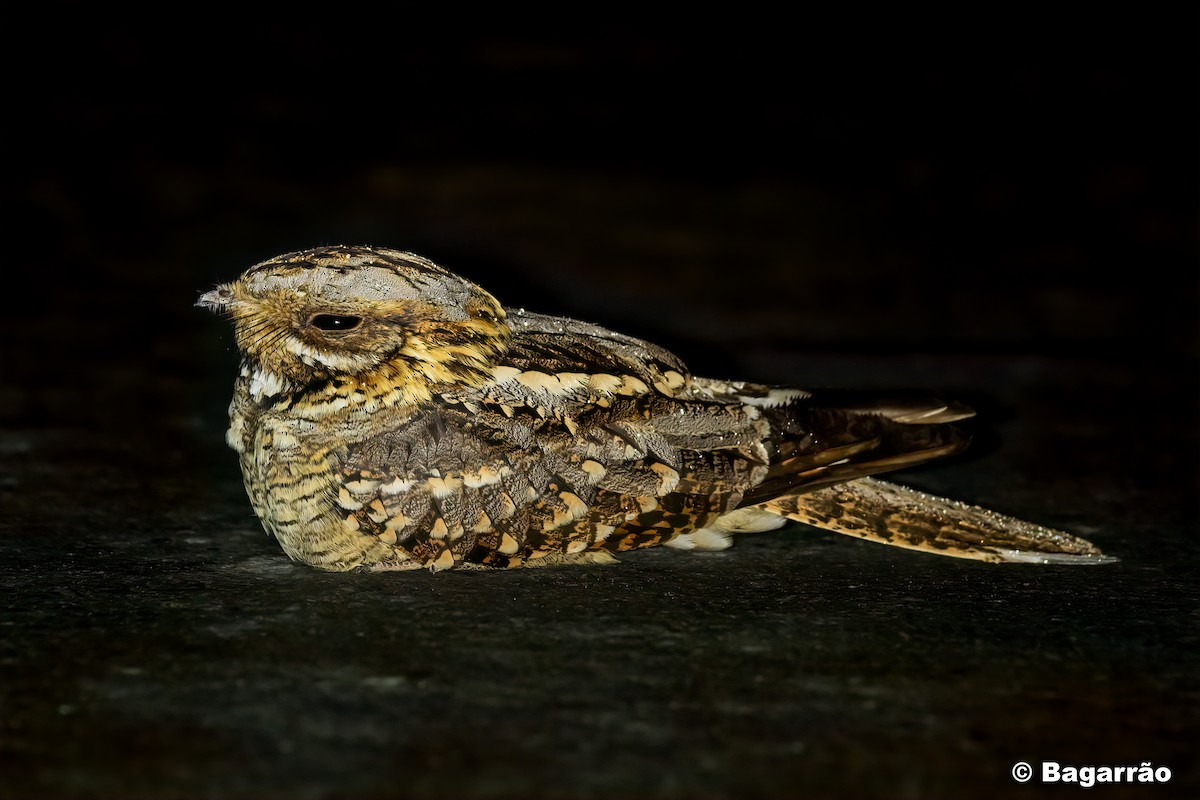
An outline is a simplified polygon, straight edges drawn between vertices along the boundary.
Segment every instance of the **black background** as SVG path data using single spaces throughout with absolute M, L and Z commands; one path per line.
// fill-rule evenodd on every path
M 76 13 L 13 26 L 6 58 L 3 386 L 0 391 L 6 579 L 4 779 L 17 794 L 179 796 L 791 796 L 791 792 L 914 796 L 1015 790 L 1006 770 L 1017 757 L 1150 760 L 1177 770 L 1176 792 L 1192 781 L 1178 744 L 1195 733 L 1196 325 L 1196 18 L 995 8 L 970 12 L 778 11 L 652 21 L 595 8 L 538 20 L 362 16 L 253 22 L 209 7 L 175 20 Z M 199 293 L 280 252 L 336 242 L 414 249 L 481 283 L 506 304 L 581 317 L 670 345 L 699 373 L 807 385 L 936 386 L 961 394 L 983 411 L 975 454 L 917 482 L 1085 532 L 1125 560 L 1110 572 L 998 573 L 794 534 L 758 538 L 700 566 L 649 553 L 623 577 L 557 572 L 485 579 L 327 576 L 289 566 L 249 519 L 233 459 L 220 441 L 235 358 L 226 326 L 190 307 Z M 422 667 L 374 678 L 380 646 L 351 636 L 354 627 L 396 626 L 436 654 Z M 665 648 L 700 654 L 713 637 L 747 638 L 736 661 L 654 660 Z M 509 616 L 494 618 L 495 592 L 525 600 L 513 648 L 486 655 Z M 632 684 L 591 676 L 615 706 L 569 679 L 565 663 L 627 668 Z M 955 622 L 980 612 L 966 575 L 1004 603 L 966 633 Z M 679 685 L 699 703 L 690 722 L 661 726 Z M 809 605 L 781 621 L 762 599 L 800 590 Z M 690 598 L 688 625 L 663 620 L 662 596 Z M 453 680 L 459 661 L 498 677 L 482 684 Z M 1044 685 L 1044 703 L 1026 708 L 1004 693 L 1014 680 L 1023 699 Z M 257 711 L 252 720 L 208 714 L 228 701 Z M 423 710 L 400 736 L 392 703 Z M 805 631 L 762 645 L 753 630 Z M 455 620 L 450 646 L 431 617 Z M 330 592 L 348 609 L 338 616 L 319 600 Z M 917 648 L 889 639 L 897 625 Z M 363 622 L 383 602 L 399 609 Z M 622 607 L 613 620 L 586 609 Z M 776 703 L 761 681 L 781 681 Z M 662 685 L 630 677 L 656 670 Z
M 88 20 L 37 39 L 15 60 L 6 129 L 13 242 L 5 277 L 24 296 L 55 276 L 54 302 L 18 302 L 5 316 L 21 321 L 72 318 L 108 351 L 127 351 L 176 327 L 177 299 L 279 252 L 325 243 L 371 243 L 426 252 L 481 281 L 510 305 L 552 305 L 680 338 L 729 341 L 694 321 L 697 313 L 717 314 L 793 348 L 835 350 L 977 351 L 981 348 L 1165 357 L 1194 352 L 1194 72 L 1188 31 L 1179 19 L 1049 15 L 836 14 L 824 11 L 790 21 L 768 16 L 690 20 L 691 29 L 594 21 L 541 30 L 498 20 L 494 29 L 373 20 L 245 27 L 221 16 L 150 30 L 135 21 Z M 744 320 L 754 303 L 771 322 Z

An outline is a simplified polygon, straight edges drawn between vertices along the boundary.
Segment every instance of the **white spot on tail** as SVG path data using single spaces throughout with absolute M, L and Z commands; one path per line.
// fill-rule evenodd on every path
M 738 399 L 748 405 L 766 408 L 771 408 L 785 405 L 797 400 L 811 397 L 810 393 L 800 389 L 780 388 L 771 389 L 763 396 L 738 395 Z

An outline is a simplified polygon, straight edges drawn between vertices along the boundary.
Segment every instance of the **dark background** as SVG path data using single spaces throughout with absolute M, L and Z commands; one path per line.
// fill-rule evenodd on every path
M 1168 765 L 1176 774 L 1169 786 L 1122 787 L 1113 796 L 1188 796 L 1200 783 L 1193 759 L 1197 725 L 1196 18 L 1003 11 L 960 15 L 831 11 L 670 21 L 458 19 L 312 19 L 252 25 L 236 15 L 165 21 L 65 16 L 13 28 L 6 66 L 3 382 L 0 386 L 0 575 L 4 588 L 0 784 L 10 797 L 711 797 L 1040 795 L 1008 776 L 1014 761 Z M 699 373 L 802 385 L 940 388 L 978 407 L 977 447 L 962 459 L 902 476 L 910 483 L 1084 533 L 1123 562 L 1104 568 L 1000 568 L 895 551 L 793 526 L 712 556 L 642 552 L 616 568 L 475 575 L 326 575 L 289 564 L 251 516 L 222 430 L 236 359 L 226 325 L 190 307 L 199 293 L 274 254 L 334 242 L 414 249 L 480 282 L 506 304 L 581 317 L 670 345 Z

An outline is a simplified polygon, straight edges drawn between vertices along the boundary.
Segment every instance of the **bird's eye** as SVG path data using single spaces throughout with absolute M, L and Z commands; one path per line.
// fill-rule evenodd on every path
M 345 315 L 318 314 L 313 316 L 309 319 L 308 324 L 319 329 L 327 331 L 345 331 L 353 329 L 359 326 L 362 321 L 361 317 Z

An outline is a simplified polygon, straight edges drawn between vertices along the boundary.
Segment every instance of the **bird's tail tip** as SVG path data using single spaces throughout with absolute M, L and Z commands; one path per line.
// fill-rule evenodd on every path
M 765 509 L 820 528 L 886 544 L 948 556 L 992 562 L 1055 565 L 1093 565 L 1118 563 L 1119 559 L 1104 553 L 1088 540 L 1063 531 L 1045 527 L 976 506 L 942 498 L 872 478 L 863 478 L 805 493 L 779 497 L 761 505 Z
M 1075 566 L 1119 563 L 1121 559 L 1115 556 L 1106 555 L 1098 550 L 1090 553 L 1059 553 L 996 548 L 992 551 L 998 556 L 998 560 L 1007 563 L 1015 563 L 1053 565 L 1070 565 Z

